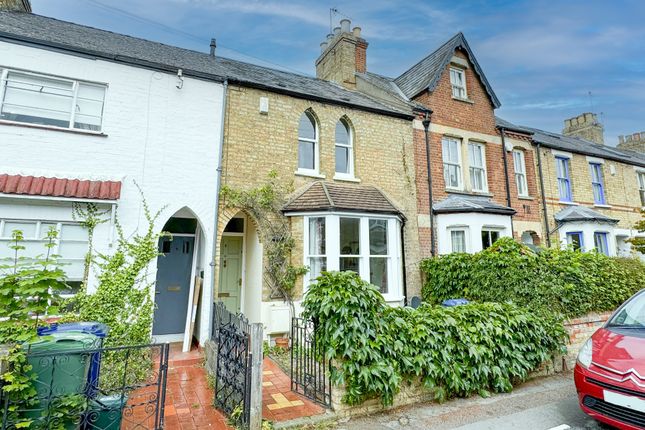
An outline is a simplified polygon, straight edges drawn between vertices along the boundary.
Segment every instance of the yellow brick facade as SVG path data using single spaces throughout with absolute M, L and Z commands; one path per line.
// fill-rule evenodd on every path
M 266 183 L 268 175 L 272 170 L 276 171 L 280 182 L 297 190 L 316 180 L 334 181 L 335 163 L 335 127 L 341 116 L 349 121 L 353 134 L 355 177 L 363 185 L 377 186 L 406 216 L 404 247 L 408 296 L 420 294 L 419 249 L 417 240 L 415 174 L 414 169 L 412 133 L 412 121 L 339 106 L 310 101 L 276 93 L 249 88 L 230 86 L 228 96 L 222 166 L 222 185 L 237 189 L 251 189 Z M 301 115 L 309 109 L 315 114 L 319 128 L 320 177 L 301 176 L 296 174 L 298 158 L 298 126 Z M 292 256 L 292 265 L 303 265 L 303 226 L 302 217 L 290 217 L 291 229 L 296 246 Z M 226 203 L 222 201 L 219 208 L 218 247 L 215 261 L 219 262 L 219 240 L 228 221 L 240 211 L 225 207 Z M 260 97 L 267 97 L 269 105 L 268 113 L 260 113 Z M 270 292 L 265 281 L 262 290 L 262 301 L 270 301 Z M 302 283 L 300 279 L 296 287 L 298 299 L 301 295 Z M 219 285 L 219 276 L 216 272 L 216 298 Z
M 634 224 L 640 219 L 640 198 L 636 166 L 606 159 L 600 159 L 580 154 L 570 153 L 563 154 L 571 157 L 569 162 L 572 197 L 574 203 L 586 206 L 596 211 L 619 221 L 615 227 L 621 229 L 632 229 Z M 557 151 L 542 147 L 540 151 L 543 163 L 544 186 L 548 217 L 551 231 L 556 227 L 554 215 L 570 205 L 560 202 L 556 169 L 556 158 Z M 601 161 L 602 166 L 603 179 L 606 205 L 598 205 L 594 203 L 589 162 Z M 551 239 L 554 245 L 561 239 L 558 233 L 551 233 Z

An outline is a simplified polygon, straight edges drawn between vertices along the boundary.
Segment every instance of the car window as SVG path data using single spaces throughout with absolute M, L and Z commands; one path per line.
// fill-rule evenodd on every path
M 626 303 L 624 307 L 608 322 L 608 327 L 615 327 L 617 326 L 624 327 L 645 328 L 645 292 L 642 292 Z

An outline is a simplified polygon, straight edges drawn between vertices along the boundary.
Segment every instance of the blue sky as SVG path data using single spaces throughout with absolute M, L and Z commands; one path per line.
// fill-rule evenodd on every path
M 463 31 L 502 104 L 496 113 L 509 121 L 554 131 L 561 131 L 564 119 L 591 110 L 600 114 L 605 130 L 605 142 L 615 146 L 619 135 L 645 130 L 645 2 L 637 0 L 591 1 L 455 1 L 435 1 L 347 0 L 343 2 L 256 0 L 31 0 L 35 13 L 206 52 L 211 37 L 217 38 L 219 55 L 267 65 L 278 65 L 289 70 L 315 75 L 314 62 L 319 53 L 319 44 L 329 31 L 329 8 L 334 7 L 341 13 L 334 16 L 336 24 L 344 15 L 352 19 L 352 25 L 360 25 L 369 44 L 367 53 L 368 71 L 396 77 L 459 31 Z

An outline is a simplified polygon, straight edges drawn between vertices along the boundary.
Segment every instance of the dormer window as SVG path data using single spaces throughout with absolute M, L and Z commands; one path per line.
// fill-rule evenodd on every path
M 450 69 L 450 78 L 452 90 L 452 97 L 460 99 L 467 99 L 466 85 L 465 78 L 465 72 L 462 68 L 452 67 Z

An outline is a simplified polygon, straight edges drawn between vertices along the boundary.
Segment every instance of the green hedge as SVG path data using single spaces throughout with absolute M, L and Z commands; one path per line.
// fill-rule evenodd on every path
M 633 294 L 645 286 L 645 265 L 635 258 L 613 258 L 594 252 L 585 253 L 568 249 L 541 249 L 538 253 L 508 237 L 499 240 L 491 247 L 477 254 L 450 254 L 422 261 L 421 268 L 425 275 L 425 280 L 422 293 L 424 301 L 431 303 L 440 303 L 446 299 L 463 297 L 475 301 L 508 302 L 534 309 L 548 309 L 568 317 L 580 316 L 593 311 L 599 312 L 613 310 Z
M 466 396 L 476 393 L 486 396 L 490 392 L 510 391 L 513 385 L 527 378 L 530 372 L 552 357 L 553 353 L 562 351 L 565 334 L 562 321 L 552 316 L 522 309 L 510 304 L 486 303 L 447 308 L 426 304 L 417 309 L 388 307 L 377 288 L 361 280 L 356 274 L 349 272 L 324 273 L 309 289 L 304 300 L 304 316 L 310 318 L 316 323 L 319 348 L 328 359 L 333 359 L 332 381 L 346 384 L 346 394 L 342 401 L 351 404 L 358 404 L 369 398 L 380 397 L 384 405 L 391 404 L 403 381 L 419 377 L 428 388 L 432 388 L 437 399 L 441 401 L 451 396 Z

